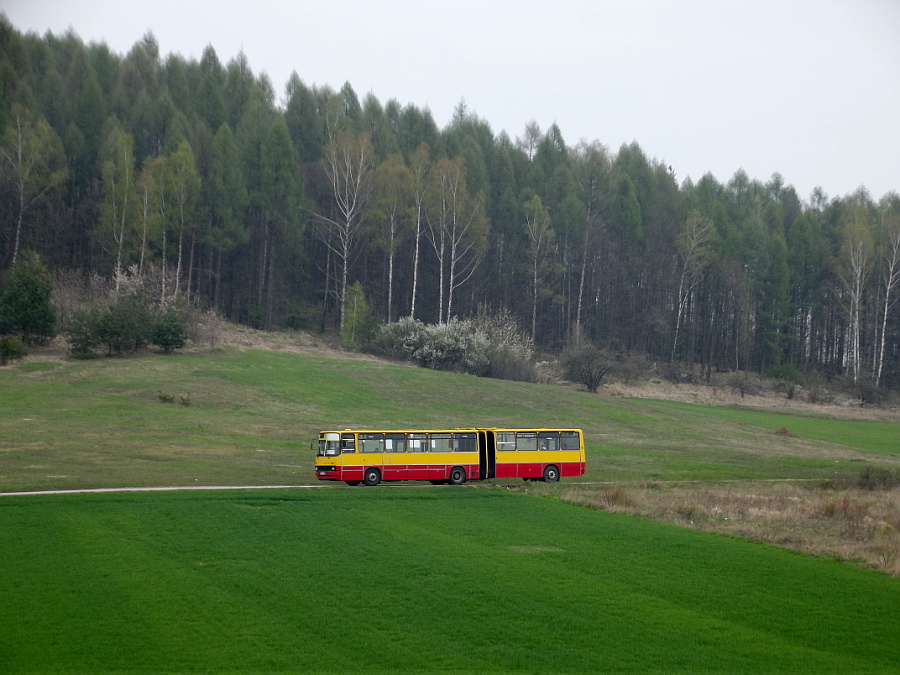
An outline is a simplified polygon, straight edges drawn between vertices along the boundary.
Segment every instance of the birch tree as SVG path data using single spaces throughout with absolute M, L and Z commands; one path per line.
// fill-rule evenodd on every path
M 172 208 L 171 214 L 178 229 L 178 245 L 174 295 L 176 299 L 180 293 L 180 283 L 183 265 L 183 245 L 186 229 L 193 228 L 193 216 L 200 185 L 200 180 L 195 167 L 193 154 L 190 144 L 186 141 L 182 141 L 169 159 L 168 185 Z M 190 293 L 188 288 L 188 299 Z
M 375 173 L 375 191 L 373 219 L 376 225 L 375 243 L 387 253 L 388 261 L 387 305 L 386 316 L 388 324 L 392 322 L 394 261 L 397 248 L 403 237 L 413 211 L 410 207 L 412 188 L 410 171 L 405 165 L 400 154 L 392 154 L 377 169 Z
M 104 199 L 101 208 L 101 227 L 111 234 L 115 248 L 115 294 L 118 295 L 123 267 L 123 252 L 129 221 L 133 214 L 136 192 L 135 193 L 133 137 L 117 127 L 110 136 L 108 149 L 110 156 L 102 165 L 102 184 Z
M 604 224 L 600 208 L 605 187 L 609 184 L 610 161 L 606 149 L 597 142 L 590 144 L 583 143 L 576 148 L 574 166 L 576 179 L 582 194 L 582 200 L 586 208 L 586 219 L 583 237 L 575 323 L 578 326 L 582 325 L 582 321 L 585 286 L 588 269 L 588 262 L 594 254 L 591 244 L 596 238 L 597 230 Z
M 374 171 L 374 151 L 368 134 L 356 134 L 350 131 L 341 131 L 325 148 L 323 163 L 334 201 L 332 212 L 316 214 L 322 228 L 322 240 L 334 253 L 341 267 L 341 274 L 339 286 L 340 328 L 344 327 L 349 268 L 365 213 L 368 208 L 372 190 Z
M 710 260 L 710 241 L 713 231 L 712 223 L 695 209 L 688 215 L 683 228 L 677 237 L 676 244 L 681 262 L 679 280 L 675 323 L 671 358 L 673 362 L 676 357 L 680 331 L 688 301 L 694 290 L 703 278 L 704 271 Z
M 873 243 L 869 210 L 866 195 L 856 192 L 848 201 L 843 220 L 843 234 L 838 273 L 841 293 L 840 302 L 847 315 L 848 323 L 845 358 L 854 382 L 858 383 L 861 372 L 861 318 L 867 281 L 873 265 Z
M 429 146 L 423 141 L 410 158 L 410 170 L 414 204 L 414 252 L 413 261 L 410 318 L 415 319 L 420 253 L 420 247 L 423 225 L 425 217 L 425 201 L 429 188 L 431 174 L 430 169 Z
M 485 213 L 484 194 L 479 192 L 474 198 L 469 194 L 466 183 L 465 165 L 461 157 L 451 159 L 442 159 L 434 166 L 430 204 L 427 211 L 428 236 L 439 262 L 439 323 L 446 323 L 452 315 L 454 292 L 472 277 L 484 251 L 489 224 Z
M 887 338 L 888 317 L 891 310 L 897 302 L 897 296 L 893 293 L 900 283 L 900 197 L 895 193 L 890 193 L 882 199 L 880 204 L 881 220 L 880 226 L 881 244 L 881 281 L 884 297 L 881 309 L 881 319 L 880 336 L 873 380 L 878 387 L 882 379 Z
M 12 184 L 15 201 L 13 208 L 16 220 L 11 266 L 15 266 L 20 248 L 23 225 L 27 211 L 51 190 L 66 181 L 68 177 L 62 146 L 58 137 L 42 116 L 34 114 L 16 103 L 12 108 L 7 127 L 0 141 L 0 164 L 7 179 Z
M 547 259 L 554 245 L 555 234 L 552 228 L 548 209 L 544 207 L 539 196 L 535 195 L 524 205 L 525 219 L 525 229 L 530 255 L 532 283 L 531 285 L 532 297 L 531 336 L 533 342 L 537 341 L 537 310 L 541 293 L 541 284 L 543 280 Z

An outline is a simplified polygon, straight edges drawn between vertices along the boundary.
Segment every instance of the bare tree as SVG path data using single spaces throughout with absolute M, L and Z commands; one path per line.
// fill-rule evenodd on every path
M 687 302 L 696 287 L 703 278 L 704 270 L 709 262 L 709 241 L 713 232 L 712 223 L 696 210 L 692 210 L 688 216 L 684 226 L 677 238 L 677 246 L 679 255 L 681 259 L 681 271 L 679 281 L 676 316 L 671 359 L 675 360 L 680 329 Z
M 585 334 L 582 326 L 576 325 L 573 330 L 572 335 L 566 347 L 560 355 L 560 362 L 564 375 L 567 379 L 584 385 L 590 393 L 596 393 L 604 377 L 612 370 L 612 365 L 604 352 L 595 346 Z
M 531 254 L 532 272 L 532 310 L 531 333 L 532 342 L 537 340 L 537 310 L 540 293 L 540 286 L 545 269 L 547 258 L 553 248 L 555 235 L 551 225 L 549 212 L 543 205 L 539 196 L 535 195 L 525 205 L 525 230 Z
M 430 178 L 430 169 L 429 148 L 427 144 L 422 142 L 410 158 L 410 167 L 413 193 L 415 205 L 414 226 L 415 231 L 411 302 L 410 317 L 415 318 L 421 234 L 425 215 L 425 199 L 429 188 Z
M 387 323 L 392 322 L 394 262 L 397 247 L 405 232 L 410 217 L 411 175 L 400 154 L 392 154 L 375 170 L 375 178 L 373 218 L 376 224 L 375 242 L 388 253 Z
M 590 144 L 582 143 L 574 150 L 574 163 L 575 175 L 582 193 L 582 200 L 586 208 L 586 212 L 582 246 L 582 255 L 575 324 L 582 325 L 583 300 L 589 260 L 593 255 L 592 242 L 596 241 L 597 230 L 603 226 L 603 220 L 600 211 L 600 203 L 604 185 L 609 179 L 610 162 L 606 148 L 599 143 L 595 142 Z
M 843 225 L 843 240 L 838 275 L 840 282 L 841 293 L 839 300 L 847 314 L 849 325 L 846 340 L 846 351 L 848 364 L 854 383 L 858 383 L 861 369 L 861 318 L 866 284 L 873 265 L 873 245 L 867 196 L 861 190 L 849 199 Z
M 342 131 L 326 145 L 323 161 L 325 171 L 333 193 L 335 210 L 330 214 L 316 214 L 323 229 L 322 241 L 334 252 L 341 266 L 341 275 L 339 288 L 340 328 L 344 327 L 349 267 L 365 212 L 368 207 L 373 184 L 374 166 L 374 151 L 369 134 L 356 134 L 350 131 Z
M 882 254 L 881 280 L 883 285 L 884 299 L 882 311 L 881 333 L 873 380 L 877 387 L 880 383 L 883 374 L 884 356 L 886 347 L 887 327 L 889 313 L 897 302 L 897 298 L 892 291 L 900 284 L 900 197 L 895 193 L 891 193 L 883 198 L 881 204 L 881 232 Z
M 536 121 L 533 119 L 526 124 L 523 138 L 517 138 L 517 144 L 526 154 L 530 163 L 532 161 L 535 152 L 542 139 L 542 133 L 540 127 Z
M 430 241 L 439 260 L 439 321 L 443 323 L 449 320 L 452 314 L 454 291 L 471 278 L 478 264 L 486 243 L 488 223 L 485 213 L 484 197 L 481 192 L 473 198 L 469 194 L 466 184 L 465 166 L 461 157 L 453 159 L 443 159 L 435 165 L 431 203 L 427 211 L 427 221 Z

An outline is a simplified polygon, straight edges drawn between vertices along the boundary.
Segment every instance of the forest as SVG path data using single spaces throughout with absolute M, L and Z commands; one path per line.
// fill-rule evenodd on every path
M 411 318 L 432 325 L 499 311 L 515 318 L 540 353 L 556 354 L 578 334 L 611 355 L 637 355 L 703 379 L 713 372 L 810 374 L 883 390 L 900 388 L 900 197 L 895 191 L 877 198 L 864 189 L 832 198 L 819 189 L 803 198 L 779 173 L 760 183 L 740 169 L 724 184 L 711 175 L 679 182 L 671 166 L 648 155 L 636 142 L 612 150 L 598 141 L 567 144 L 561 129 L 529 123 L 514 140 L 459 102 L 447 127 L 439 128 L 428 108 L 356 93 L 348 81 L 340 89 L 306 84 L 294 70 L 281 95 L 265 74 L 255 74 L 243 52 L 224 63 L 210 44 L 198 60 L 161 52 L 151 31 L 122 56 L 103 43 L 86 44 L 75 34 L 23 34 L 0 14 L 0 288 L 24 251 L 34 251 L 57 279 L 100 277 L 118 281 L 152 275 L 160 279 L 160 302 L 178 301 L 214 310 L 229 320 L 268 330 L 284 328 L 338 333 L 362 301 L 380 325 Z

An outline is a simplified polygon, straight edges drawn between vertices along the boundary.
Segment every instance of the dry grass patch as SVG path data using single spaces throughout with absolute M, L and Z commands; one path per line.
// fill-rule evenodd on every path
M 599 488 L 581 486 L 565 491 L 561 497 L 567 501 L 613 512 L 640 516 L 696 529 L 732 535 L 816 555 L 830 556 L 884 572 L 893 576 L 900 576 L 900 484 L 870 489 L 861 480 L 848 484 L 812 482 L 742 482 L 715 484 L 678 483 L 653 483 L 603 486 Z

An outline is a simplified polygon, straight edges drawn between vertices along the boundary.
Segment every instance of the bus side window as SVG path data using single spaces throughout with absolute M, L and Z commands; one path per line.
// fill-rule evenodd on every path
M 384 435 L 379 433 L 372 433 L 368 434 L 359 434 L 360 453 L 380 453 L 384 451 Z
M 561 446 L 563 450 L 579 450 L 580 445 L 578 435 L 576 432 L 565 432 L 561 432 Z
M 430 441 L 430 450 L 433 452 L 447 452 L 452 451 L 452 447 L 451 443 L 452 435 L 449 433 L 433 433 L 429 435 Z
M 386 434 L 386 438 L 385 443 L 387 452 L 401 453 L 406 452 L 406 434 Z
M 428 452 L 427 443 L 428 445 L 427 434 L 418 434 L 412 433 L 407 435 L 408 447 L 408 452 Z
M 555 451 L 559 449 L 559 432 L 539 432 L 539 448 L 543 451 Z
M 454 433 L 454 449 L 458 452 L 475 452 L 477 449 L 477 437 L 475 433 L 466 432 L 462 433 Z
M 511 432 L 497 432 L 496 437 L 497 451 L 503 452 L 516 451 L 515 438 L 515 433 Z
M 518 451 L 535 451 L 538 449 L 537 440 L 537 434 L 534 432 L 520 432 L 516 434 L 516 447 Z
M 341 453 L 355 453 L 355 440 L 353 434 L 343 434 L 340 441 L 341 445 Z

